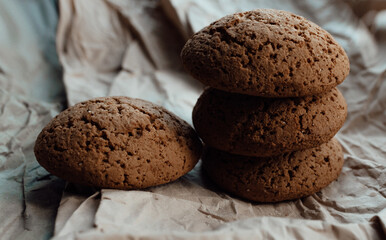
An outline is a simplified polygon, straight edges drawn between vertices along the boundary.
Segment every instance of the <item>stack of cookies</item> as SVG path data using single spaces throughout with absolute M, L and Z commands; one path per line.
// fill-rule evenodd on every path
M 249 200 L 263 202 L 275 202 L 299 198 L 310 195 L 322 189 L 338 177 L 343 165 L 343 156 L 340 144 L 333 138 L 346 120 L 347 108 L 344 98 L 336 87 L 345 79 L 349 72 L 349 61 L 344 51 L 328 32 L 304 18 L 285 11 L 261 9 L 227 16 L 215 22 L 193 35 L 183 48 L 181 55 L 185 67 L 192 76 L 208 86 L 200 97 L 193 111 L 193 122 L 197 132 L 207 146 L 203 158 L 203 167 L 211 178 L 224 190 Z

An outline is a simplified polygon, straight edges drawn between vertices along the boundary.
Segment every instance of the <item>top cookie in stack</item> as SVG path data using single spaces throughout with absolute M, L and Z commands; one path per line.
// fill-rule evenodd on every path
M 253 201 L 272 202 L 294 199 L 310 195 L 320 190 L 338 177 L 343 165 L 343 156 L 340 144 L 332 138 L 342 126 L 347 114 L 347 108 L 344 98 L 336 87 L 345 79 L 349 72 L 349 61 L 344 51 L 328 32 L 304 18 L 288 12 L 278 10 L 260 9 L 226 16 L 193 35 L 183 48 L 181 55 L 185 67 L 190 74 L 203 83 L 211 87 L 206 89 L 199 99 L 193 111 L 193 123 L 199 135 L 207 146 L 203 158 L 203 166 L 214 181 L 224 189 L 236 195 Z
M 349 72 L 349 61 L 344 51 L 328 32 L 304 18 L 285 11 L 266 9 L 251 11 L 227 16 L 215 22 L 193 35 L 183 48 L 181 55 L 186 70 L 194 77 L 206 85 L 225 91 L 264 97 L 296 97 L 313 95 L 325 92 L 335 87 L 345 79 Z

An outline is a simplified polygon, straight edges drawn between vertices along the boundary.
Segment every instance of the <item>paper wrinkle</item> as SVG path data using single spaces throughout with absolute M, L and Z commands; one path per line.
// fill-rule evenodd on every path
M 14 96 L 6 91 L 0 89 L 0 105 L 2 106 L 0 114 L 0 131 L 5 134 L 2 135 L 0 145 L 0 183 L 2 187 L 0 189 L 0 211 L 4 217 L 0 218 L 0 235 L 6 239 L 24 238 L 28 237 L 33 238 L 52 232 L 50 225 L 56 215 L 54 210 L 57 205 L 60 197 L 61 186 L 63 181 L 49 175 L 34 159 L 32 148 L 37 135 L 40 130 L 57 112 L 57 108 L 53 105 L 38 103 L 29 100 Z
M 67 37 L 57 37 L 57 49 L 59 54 L 59 58 L 64 68 L 64 74 L 63 79 L 67 94 L 67 100 L 70 105 L 88 99 L 107 95 L 109 87 L 115 76 L 117 71 L 120 67 L 127 42 L 130 38 L 129 34 L 125 29 L 118 16 L 105 1 L 99 0 L 95 1 L 72 1 L 64 5 L 62 1 L 59 2 L 61 17 L 71 20 L 58 27 L 57 35 Z M 84 90 L 92 87 L 92 91 L 86 91 Z
M 330 224 L 325 222 L 319 221 L 292 219 L 284 221 L 280 218 L 270 217 L 262 217 L 258 218 L 251 218 L 228 224 L 221 225 L 222 227 L 209 232 L 184 232 L 176 231 L 164 233 L 148 231 L 129 233 L 106 233 L 102 235 L 98 231 L 94 230 L 87 232 L 76 234 L 76 239 L 139 239 L 249 239 L 253 238 L 260 239 L 306 239 L 311 236 L 314 239 L 341 239 L 342 236 L 348 239 L 382 239 L 372 227 L 364 224 Z M 301 233 L 298 230 L 300 224 L 304 228 Z M 56 238 L 59 239 L 68 239 L 66 238 Z
M 96 194 L 100 191 L 96 191 L 87 187 L 82 186 L 74 185 L 70 183 L 66 183 L 65 190 L 61 197 L 61 201 L 58 210 L 62 213 L 57 218 L 55 222 L 54 235 L 56 235 L 60 232 L 64 232 L 62 230 L 68 220 L 71 218 L 73 214 L 80 206 L 84 207 L 87 205 L 86 209 L 90 208 L 89 206 L 95 202 L 99 202 L 100 197 Z M 94 219 L 93 215 L 95 215 L 95 211 L 91 211 L 89 219 Z M 96 201 L 91 201 L 91 199 L 94 200 Z
M 52 234 L 53 224 L 62 189 L 63 181 L 49 174 L 38 165 L 33 154 L 33 145 L 38 133 L 48 121 L 58 113 L 61 107 L 60 102 L 64 100 L 63 85 L 60 77 L 61 71 L 55 48 L 55 31 L 57 23 L 57 13 L 53 2 L 43 1 L 24 2 L 14 1 L 1 1 L 0 6 L 0 161 L 0 233 L 1 239 L 48 239 Z
M 152 192 L 140 191 L 125 191 L 103 190 L 101 204 L 97 212 L 95 222 L 99 230 L 103 232 L 124 232 L 129 233 L 145 231 L 164 233 L 175 231 L 198 232 L 212 230 L 219 228 L 224 223 L 231 222 L 250 217 L 259 216 L 251 208 L 249 203 L 244 202 L 225 197 L 219 197 L 219 195 L 208 190 L 201 188 L 194 193 L 184 192 L 186 188 L 186 182 L 182 179 L 175 183 L 174 189 L 170 192 L 165 193 L 162 189 L 156 188 L 149 190 Z M 116 213 L 115 208 L 125 209 L 132 209 L 124 214 Z M 174 212 L 175 206 L 179 206 L 179 210 Z M 192 197 L 193 193 L 199 197 Z M 197 220 L 192 223 L 192 218 Z
M 73 196 L 66 198 L 67 197 L 62 198 L 61 206 L 58 209 L 62 212 L 66 211 L 70 209 L 72 212 L 67 212 L 66 216 L 60 216 L 63 217 L 67 217 L 65 220 L 57 219 L 55 229 L 55 236 L 60 237 L 70 235 L 74 232 L 81 232 L 89 229 L 94 227 L 94 213 L 98 208 L 100 201 L 99 197 L 100 193 L 96 192 L 89 197 L 85 199 L 79 198 L 81 199 L 73 198 Z
M 54 239 L 290 239 L 372 239 L 384 239 L 386 235 L 386 140 L 386 17 L 386 7 L 379 0 L 367 1 L 366 6 L 355 0 L 334 1 L 230 0 L 137 0 L 129 1 L 107 0 L 59 0 L 60 19 L 56 30 L 57 15 L 55 2 L 31 1 L 23 5 L 15 1 L 0 4 L 0 210 L 0 235 L 2 239 L 47 239 L 51 237 L 56 213 Z M 71 105 L 94 97 L 120 95 L 141 98 L 162 105 L 191 124 L 191 110 L 204 87 L 184 71 L 179 54 L 182 47 L 190 35 L 224 15 L 256 8 L 274 8 L 287 10 L 306 17 L 328 30 L 345 49 L 350 59 L 351 73 L 339 87 L 346 99 L 349 113 L 346 123 L 336 136 L 343 146 L 345 163 L 340 177 L 320 192 L 302 199 L 274 204 L 250 203 L 224 193 L 214 185 L 203 172 L 200 163 L 189 173 L 173 183 L 138 191 L 97 190 L 68 184 L 63 193 L 64 183 L 46 172 L 34 159 L 33 144 L 42 127 L 65 106 L 64 99 Z M 54 48 L 56 34 L 57 56 Z

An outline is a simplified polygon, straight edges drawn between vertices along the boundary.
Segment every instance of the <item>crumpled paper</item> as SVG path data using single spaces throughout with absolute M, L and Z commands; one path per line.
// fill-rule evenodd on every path
M 55 31 L 58 20 L 58 16 L 54 1 L 0 1 L 0 239 L 46 239 L 51 237 L 53 233 L 53 227 L 65 182 L 49 174 L 36 162 L 33 152 L 34 143 L 38 133 L 62 108 L 65 97 L 61 76 L 61 68 L 56 54 L 55 41 Z
M 63 68 L 63 80 L 68 106 L 93 97 L 120 95 L 142 98 L 164 106 L 190 123 L 192 109 L 204 86 L 184 72 L 178 54 L 189 36 L 211 22 L 227 14 L 259 8 L 274 8 L 287 10 L 306 17 L 329 31 L 344 48 L 350 58 L 351 68 L 350 75 L 339 87 L 347 101 L 349 114 L 346 123 L 337 135 L 344 149 L 345 163 L 340 177 L 320 192 L 299 200 L 270 204 L 249 203 L 228 195 L 212 184 L 202 172 L 200 162 L 190 173 L 172 183 L 140 191 L 100 190 L 67 184 L 62 195 L 55 222 L 53 239 L 267 239 L 326 239 L 384 239 L 386 235 L 386 111 L 386 14 L 379 1 L 373 0 L 365 12 L 361 1 L 349 0 L 327 1 L 239 0 L 135 0 L 129 1 L 107 0 L 61 0 L 59 4 L 59 19 L 56 38 L 58 56 Z M 12 115 L 0 110 L 0 119 L 10 120 L 14 115 L 20 122 L 14 122 L 16 131 L 0 138 L 6 147 L 0 154 L 0 176 L 22 176 L 35 177 L 36 173 L 22 173 L 28 164 L 23 163 L 21 156 L 26 154 L 29 163 L 35 166 L 36 171 L 44 172 L 45 183 L 37 186 L 38 190 L 47 188 L 53 181 L 51 176 L 38 167 L 32 155 L 32 138 L 59 109 L 47 103 L 58 99 L 49 100 L 27 95 L 37 103 L 24 105 L 25 110 L 16 111 L 16 104 L 23 106 L 25 92 L 17 92 L 17 96 L 10 96 L 10 89 L 0 96 L 1 103 L 12 103 Z M 30 147 L 10 150 L 19 128 L 32 129 L 29 140 L 19 139 Z M 27 186 L 19 177 L 0 184 L 10 186 Z M 31 224 L 29 231 L 46 236 L 52 229 L 38 228 Z M 23 206 L 17 212 L 8 214 L 25 220 Z M 31 117 L 18 117 L 24 111 L 35 114 Z M 2 211 L 7 208 L 0 194 L 0 206 Z M 0 83 L 7 82 L 7 75 L 0 74 Z M 7 232 L 17 232 L 23 225 L 18 225 Z M 5 129 L 0 123 L 0 133 L 6 133 Z M 1 188 L 6 194 L 13 191 Z M 10 152 L 19 160 L 12 160 Z M 28 194 L 33 191 L 28 189 L 22 193 Z M 39 213 L 40 205 L 32 215 Z M 56 205 L 52 204 L 49 209 L 56 209 Z M 0 234 L 10 223 L 0 229 Z M 6 173 L 10 169 L 16 173 Z

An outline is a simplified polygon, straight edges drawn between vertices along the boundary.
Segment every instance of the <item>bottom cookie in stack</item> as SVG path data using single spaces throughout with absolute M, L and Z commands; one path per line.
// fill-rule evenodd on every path
M 344 160 L 341 146 L 335 138 L 328 142 L 316 147 L 269 157 L 251 157 L 236 155 L 207 147 L 202 158 L 204 169 L 212 180 L 223 189 L 239 197 L 253 201 L 260 202 L 275 202 L 295 199 L 311 195 L 319 191 L 338 178 L 342 168 Z

